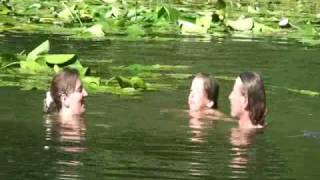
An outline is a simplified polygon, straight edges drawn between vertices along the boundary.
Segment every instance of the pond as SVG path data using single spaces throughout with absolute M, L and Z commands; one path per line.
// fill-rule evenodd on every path
M 115 65 L 146 64 L 185 65 L 192 67 L 182 72 L 193 74 L 200 72 L 206 72 L 218 76 L 236 77 L 242 71 L 257 71 L 262 73 L 266 86 L 267 93 L 268 113 L 267 120 L 268 126 L 263 132 L 251 135 L 245 134 L 236 129 L 237 123 L 231 122 L 190 119 L 184 111 L 187 107 L 187 97 L 191 79 L 183 79 L 170 82 L 176 86 L 176 90 L 167 90 L 144 92 L 139 99 L 102 93 L 90 94 L 87 100 L 87 113 L 68 127 L 62 127 L 42 113 L 42 102 L 45 92 L 37 90 L 22 91 L 14 87 L 0 87 L 0 179 L 152 179 L 318 179 L 320 175 L 318 168 L 320 144 L 320 105 L 319 96 L 311 96 L 292 92 L 287 89 L 307 90 L 320 92 L 318 76 L 320 65 L 319 59 L 320 53 L 319 48 L 307 48 L 289 41 L 277 41 L 270 39 L 215 39 L 208 41 L 190 39 L 129 41 L 121 40 L 93 41 L 68 40 L 63 37 L 51 35 L 24 35 L 6 34 L 0 38 L 0 52 L 16 53 L 25 49 L 30 50 L 46 39 L 50 39 L 53 53 L 75 53 L 90 67 L 94 68 L 103 76 L 110 76 L 109 65 L 98 60 L 103 59 L 112 59 Z M 219 104 L 222 112 L 229 114 L 228 95 L 232 89 L 233 81 L 218 78 L 221 88 Z

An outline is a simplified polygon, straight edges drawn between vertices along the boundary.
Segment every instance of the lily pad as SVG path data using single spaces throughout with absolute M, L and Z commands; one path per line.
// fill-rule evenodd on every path
M 76 55 L 74 54 L 48 54 L 43 56 L 45 59 L 45 60 L 47 63 L 57 65 L 67 63 L 67 62 L 75 59 L 76 57 Z
M 103 26 L 101 24 L 97 24 L 95 25 L 94 25 L 89 28 L 88 28 L 83 32 L 87 32 L 90 33 L 91 36 L 95 37 L 100 38 L 105 36 L 105 34 L 103 30 Z
M 127 28 L 127 32 L 130 37 L 139 37 L 145 34 L 144 30 L 141 25 L 135 24 L 132 25 Z
M 158 19 L 163 17 L 169 21 L 174 22 L 176 22 L 178 20 L 179 16 L 179 11 L 176 9 L 172 7 L 164 6 L 163 6 L 158 10 L 157 17 Z
M 230 20 L 228 20 L 226 24 L 234 30 L 239 31 L 247 31 L 252 29 L 254 25 L 254 21 L 253 18 L 243 18 L 245 19 L 240 18 L 240 19 L 234 21 Z
M 118 82 L 121 88 L 128 88 L 141 89 L 145 89 L 147 88 L 146 84 L 142 78 L 138 77 L 133 77 L 130 79 L 126 78 L 122 76 L 117 76 L 116 79 Z
M 42 43 L 28 54 L 26 60 L 29 61 L 33 61 L 37 58 L 38 58 L 39 55 L 44 54 L 49 52 L 50 46 L 49 42 L 47 39 L 46 41 Z

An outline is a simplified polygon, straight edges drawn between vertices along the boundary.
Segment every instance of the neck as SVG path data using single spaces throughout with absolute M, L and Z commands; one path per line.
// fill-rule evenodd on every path
M 251 120 L 250 119 L 249 112 L 247 111 L 245 111 L 241 116 L 239 119 L 238 124 L 240 129 L 248 129 L 257 128 L 261 128 L 261 126 L 260 125 L 256 125 L 252 124 Z
M 62 108 L 59 112 L 59 116 L 61 117 L 61 121 L 64 122 L 71 120 L 74 116 L 70 109 L 64 108 Z

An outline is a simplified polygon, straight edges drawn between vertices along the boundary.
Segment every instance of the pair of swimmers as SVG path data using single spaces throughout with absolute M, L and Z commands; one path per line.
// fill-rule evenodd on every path
M 261 77 L 258 73 L 252 72 L 242 72 L 236 79 L 234 84 L 233 89 L 229 96 L 231 116 L 238 120 L 239 128 L 244 129 L 261 128 L 265 126 L 266 104 L 266 100 L 264 86 L 263 81 Z M 188 100 L 190 112 L 202 112 L 206 115 L 208 114 L 212 114 L 216 116 L 220 116 L 223 114 L 217 111 L 218 106 L 219 86 L 216 80 L 212 78 L 205 74 L 200 73 L 195 76 L 192 83 Z
M 236 78 L 233 89 L 229 96 L 231 111 L 231 116 L 238 119 L 239 128 L 243 128 L 247 129 L 254 128 L 261 128 L 265 126 L 266 103 L 264 85 L 261 76 L 254 72 L 243 72 Z M 48 113 L 56 112 L 64 119 L 72 118 L 73 115 L 79 115 L 85 111 L 85 98 L 88 94 L 82 85 L 78 71 L 73 69 L 66 68 L 54 76 L 51 83 L 50 89 L 45 99 L 44 106 L 44 111 Z M 218 106 L 219 86 L 216 80 L 212 79 L 207 75 L 200 73 L 193 79 L 189 96 L 188 101 L 190 111 L 195 111 L 216 114 L 222 114 L 217 111 Z

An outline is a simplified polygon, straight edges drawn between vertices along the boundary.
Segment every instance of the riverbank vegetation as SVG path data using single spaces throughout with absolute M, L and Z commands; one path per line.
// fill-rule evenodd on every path
M 114 74 L 110 77 L 102 77 L 93 69 L 82 65 L 79 58 L 74 54 L 49 54 L 50 46 L 49 40 L 47 40 L 28 53 L 24 52 L 13 54 L 0 54 L 0 86 L 12 86 L 21 87 L 22 90 L 30 90 L 34 89 L 41 90 L 47 90 L 50 81 L 53 75 L 66 67 L 76 69 L 78 70 L 85 87 L 89 93 L 110 93 L 120 95 L 133 96 L 141 94 L 144 91 L 167 90 L 172 90 L 176 89 L 175 83 L 169 84 L 164 82 L 175 80 L 178 81 L 182 79 L 190 78 L 192 74 L 186 74 L 182 72 L 190 67 L 186 66 L 178 65 L 162 65 L 156 64 L 152 65 L 132 64 L 128 66 L 120 66 L 110 65 L 108 70 Z M 112 61 L 106 61 L 111 64 L 112 64 Z
M 5 53 L 0 55 L 0 87 L 3 86 L 7 87 L 10 86 L 19 87 L 23 90 L 48 90 L 51 79 L 54 74 L 66 67 L 76 69 L 79 71 L 80 77 L 86 89 L 90 94 L 101 93 L 109 93 L 124 96 L 139 97 L 142 92 L 151 91 L 168 91 L 177 90 L 180 81 L 185 84 L 185 81 L 192 78 L 192 74 L 185 73 L 191 67 L 183 65 L 163 65 L 157 64 L 151 65 L 137 64 L 133 64 L 126 66 L 113 65 L 113 60 L 100 60 L 109 63 L 108 70 L 111 76 L 103 76 L 94 68 L 87 67 L 81 64 L 81 59 L 74 54 L 53 54 L 49 53 L 50 49 L 50 42 L 47 40 L 29 52 L 22 51 L 22 52 L 14 54 Z M 320 92 L 318 92 L 307 90 L 302 90 L 284 87 L 270 86 L 272 88 L 283 89 L 296 94 L 312 96 L 320 96 Z M 234 81 L 236 77 L 220 76 L 215 76 L 215 78 L 224 81 Z
M 52 0 L 1 0 L 0 13 L 0 32 L 20 32 L 65 34 L 77 38 L 87 38 L 104 39 L 114 37 L 124 37 L 129 39 L 146 38 L 171 37 L 177 38 L 182 37 L 236 37 L 255 38 L 266 37 L 286 39 L 293 39 L 307 45 L 320 45 L 320 2 L 309 0 L 248 0 L 244 1 L 236 0 L 132 0 L 66 0 L 62 1 Z
M 164 38 L 203 38 L 207 39 L 214 38 L 272 38 L 289 40 L 293 39 L 306 45 L 313 46 L 320 46 L 320 2 L 308 0 L 249 0 L 245 1 L 235 0 L 170 0 L 135 0 L 66 0 L 62 1 L 52 0 L 0 0 L 0 35 L 12 32 L 16 33 L 53 34 L 63 34 L 71 38 L 92 39 L 99 39 L 103 40 L 116 37 L 120 37 L 129 40 Z M 137 95 L 144 91 L 165 90 L 175 90 L 179 81 L 184 81 L 193 75 L 186 73 L 189 66 L 177 65 L 155 65 L 133 64 L 126 66 L 114 66 L 112 61 L 100 59 L 99 61 L 109 63 L 108 67 L 109 77 L 102 76 L 93 68 L 86 67 L 81 63 L 81 59 L 74 54 L 49 54 L 50 46 L 49 41 L 45 41 L 29 53 L 24 51 L 16 54 L 0 54 L 0 86 L 18 86 L 25 90 L 35 89 L 46 90 L 53 75 L 58 72 L 61 68 L 68 67 L 77 69 L 80 73 L 85 86 L 90 93 L 109 93 L 121 95 Z M 320 96 L 319 92 L 282 87 L 290 92 L 312 96 Z M 218 76 L 215 78 L 227 81 L 233 81 L 235 77 Z

